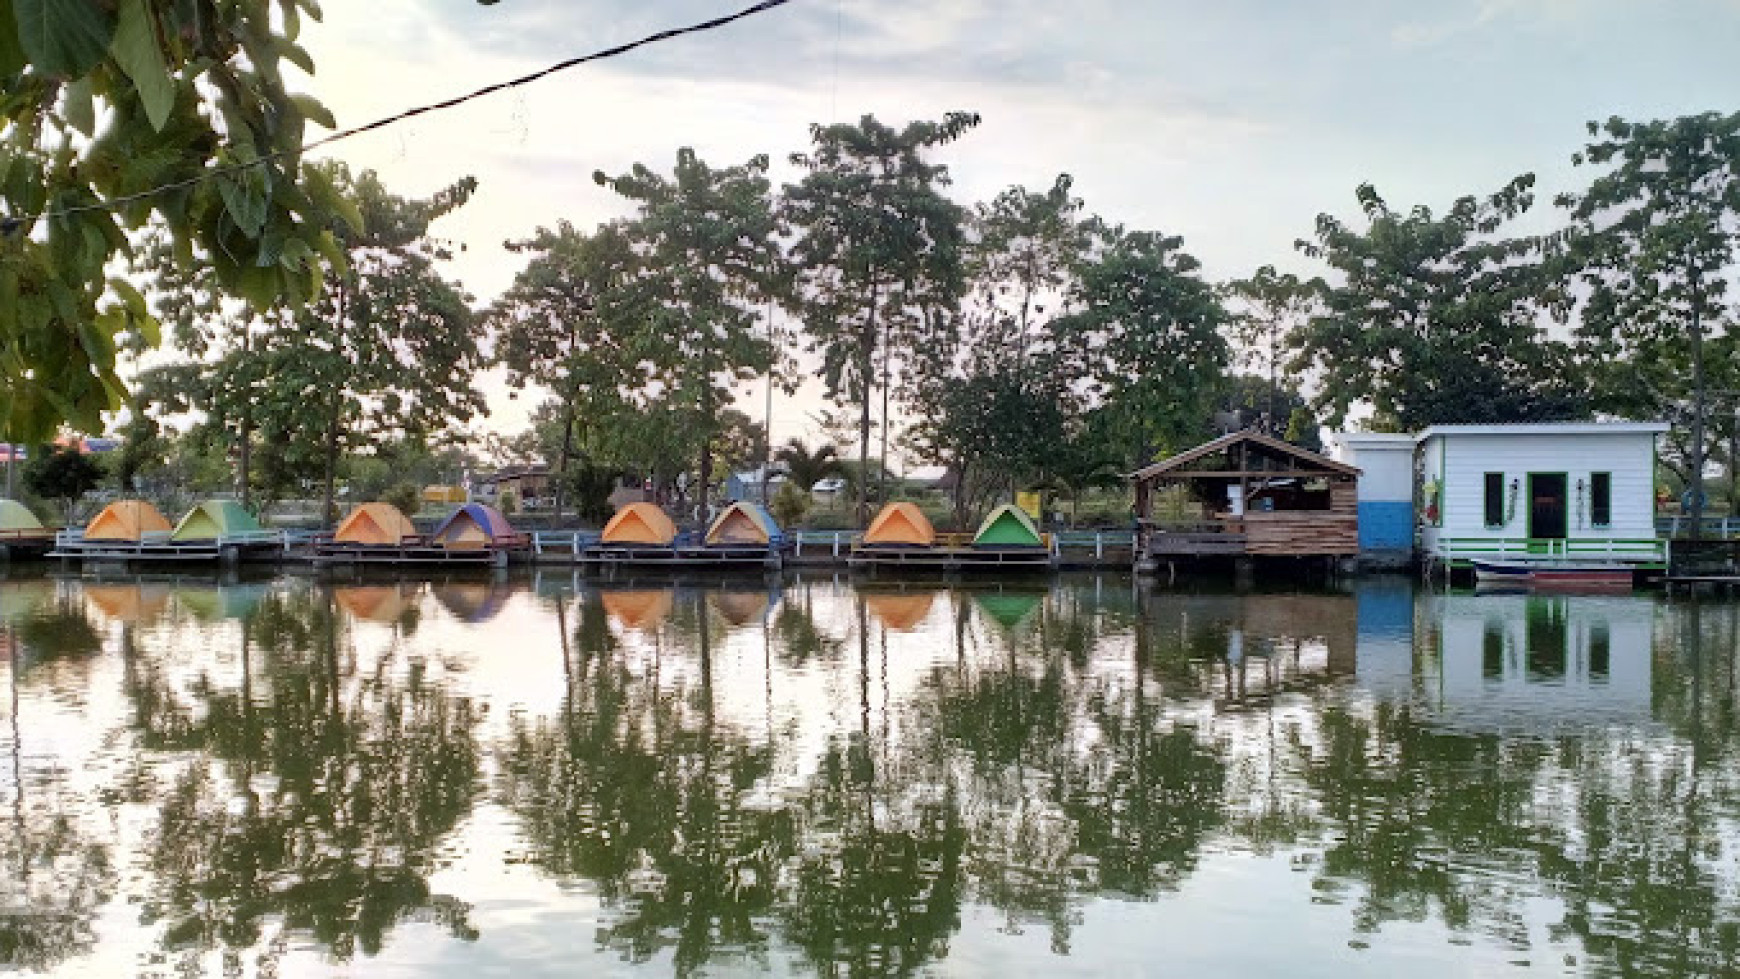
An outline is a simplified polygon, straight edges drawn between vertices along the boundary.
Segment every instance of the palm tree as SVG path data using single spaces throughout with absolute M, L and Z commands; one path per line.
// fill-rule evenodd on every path
M 844 476 L 846 471 L 833 445 L 824 445 L 812 452 L 798 438 L 793 438 L 776 452 L 776 459 L 787 466 L 790 480 L 807 494 L 819 481 L 830 476 Z

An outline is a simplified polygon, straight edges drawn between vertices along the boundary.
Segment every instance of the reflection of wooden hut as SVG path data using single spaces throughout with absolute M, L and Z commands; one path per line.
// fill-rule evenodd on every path
M 1139 529 L 1138 565 L 1202 556 L 1255 557 L 1326 557 L 1358 554 L 1357 480 L 1358 469 L 1255 431 L 1241 431 L 1222 437 L 1132 473 Z M 1153 519 L 1152 504 L 1156 489 L 1181 486 L 1198 511 L 1183 523 L 1163 524 Z
M 624 628 L 645 631 L 651 631 L 657 628 L 671 612 L 674 602 L 672 589 L 645 589 L 641 590 L 608 590 L 601 593 L 600 598 L 607 615 Z
M 709 593 L 709 601 L 724 619 L 733 626 L 742 627 L 761 620 L 770 604 L 768 593 L 759 591 L 718 591 Z
M 934 602 L 937 591 L 912 591 L 869 593 L 864 596 L 865 606 L 882 624 L 886 630 L 894 632 L 908 632 L 914 630 L 928 615 Z

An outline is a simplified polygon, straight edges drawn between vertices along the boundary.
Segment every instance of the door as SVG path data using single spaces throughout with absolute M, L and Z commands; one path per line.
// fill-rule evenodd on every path
M 1561 540 L 1567 537 L 1566 473 L 1530 473 L 1529 478 L 1529 537 L 1535 539 Z

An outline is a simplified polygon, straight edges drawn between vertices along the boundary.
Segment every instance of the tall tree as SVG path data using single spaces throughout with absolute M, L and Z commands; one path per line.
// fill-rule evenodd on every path
M 315 0 L 246 3 L 235 0 L 113 0 L 102 2 L 0 1 L 0 266 L 0 437 L 16 443 L 48 439 L 63 422 L 88 432 L 101 430 L 101 412 L 121 408 L 126 391 L 114 368 L 117 343 L 131 333 L 156 346 L 156 327 L 142 299 L 125 280 L 109 277 L 111 261 L 130 249 L 125 231 L 155 220 L 168 229 L 184 265 L 204 255 L 222 289 L 263 305 L 306 301 L 318 287 L 322 260 L 341 261 L 327 223 L 331 188 L 302 179 L 298 156 L 308 121 L 334 128 L 330 114 L 313 99 L 288 92 L 280 67 L 287 61 L 311 73 L 313 60 L 297 42 L 303 18 L 320 16 Z
M 1537 261 L 1538 241 L 1498 237 L 1502 227 L 1532 206 L 1534 175 L 1522 175 L 1487 198 L 1461 197 L 1441 216 L 1421 205 L 1404 212 L 1392 209 L 1369 183 L 1355 193 L 1367 222 L 1362 230 L 1326 213 L 1318 217 L 1314 242 L 1298 241 L 1299 250 L 1328 264 L 1335 274 L 1322 309 L 1297 335 L 1296 371 L 1316 370 L 1325 422 L 1340 424 L 1354 400 L 1366 399 L 1375 407 L 1378 424 L 1410 432 L 1438 422 L 1511 422 L 1573 417 L 1586 413 L 1572 374 L 1568 347 L 1547 337 L 1541 319 L 1559 300 L 1559 278 L 1551 263 Z
M 1293 337 L 1318 313 L 1326 284 L 1319 278 L 1303 280 L 1291 273 L 1281 274 L 1270 264 L 1259 268 L 1250 278 L 1229 283 L 1228 292 L 1235 303 L 1231 321 L 1233 337 L 1242 347 L 1243 359 L 1250 365 L 1264 369 L 1269 379 L 1265 414 L 1267 431 L 1274 436 L 1285 432 L 1293 407 L 1284 404 L 1280 374 Z
M 450 253 L 428 233 L 434 221 L 466 203 L 477 183 L 467 177 L 425 199 L 407 199 L 390 193 L 371 170 L 354 177 L 342 164 L 325 164 L 326 172 L 362 217 L 355 230 L 339 227 L 348 266 L 330 273 L 322 296 L 279 324 L 266 344 L 279 355 L 270 383 L 285 391 L 302 392 L 299 410 L 319 415 L 319 422 L 308 429 L 323 436 L 325 513 L 333 518 L 334 483 L 341 448 L 393 431 L 417 434 L 440 432 L 484 409 L 471 377 L 482 364 L 476 324 L 463 291 L 443 277 L 436 265 Z
M 597 172 L 594 180 L 639 204 L 639 214 L 625 229 L 641 259 L 635 287 L 648 299 L 646 334 L 658 341 L 647 350 L 671 401 L 683 407 L 699 452 L 700 508 L 705 513 L 712 476 L 714 443 L 721 430 L 720 406 L 730 403 L 732 386 L 774 368 L 774 350 L 764 329 L 758 329 L 763 306 L 778 293 L 783 275 L 779 236 L 781 229 L 772 204 L 767 157 L 758 155 L 741 166 L 713 169 L 688 147 L 679 151 L 674 170 L 668 177 L 638 164 L 628 173 L 612 178 Z
M 782 211 L 798 233 L 791 252 L 797 269 L 795 307 L 809 335 L 811 352 L 821 354 L 826 393 L 859 407 L 859 472 L 868 472 L 872 404 L 878 386 L 883 391 L 885 428 L 890 378 L 894 362 L 914 330 L 925 323 L 924 311 L 953 308 L 963 289 L 964 210 L 942 194 L 949 181 L 946 166 L 927 161 L 926 153 L 960 137 L 980 122 L 977 113 L 954 112 L 939 122 L 917 121 L 897 130 L 866 114 L 857 124 L 812 125 L 812 150 L 790 158 L 806 175 L 785 189 Z M 867 480 L 858 480 L 858 521 L 867 521 Z
M 563 512 L 569 466 L 575 447 L 575 421 L 619 408 L 628 389 L 640 382 L 634 369 L 643 357 L 636 294 L 627 287 L 637 260 L 623 226 L 611 223 L 588 235 L 564 221 L 554 229 L 540 229 L 532 238 L 507 244 L 508 250 L 531 255 L 527 265 L 486 315 L 495 332 L 498 355 L 507 372 L 508 385 L 517 391 L 535 383 L 555 393 L 560 406 L 560 435 L 556 447 L 556 514 Z
M 1731 338 L 1736 315 L 1727 294 L 1740 254 L 1740 113 L 1709 113 L 1638 124 L 1617 118 L 1587 125 L 1591 142 L 1573 158 L 1577 164 L 1609 168 L 1582 193 L 1562 196 L 1558 202 L 1569 210 L 1574 224 L 1567 238 L 1570 254 L 1585 270 L 1584 279 L 1593 288 L 1578 333 L 1593 364 L 1603 407 L 1622 411 L 1665 412 L 1691 402 L 1687 472 L 1695 535 L 1702 517 L 1709 378 L 1714 374 L 1731 383 L 1740 375 Z
M 1229 359 L 1229 348 L 1220 330 L 1228 317 L 1214 288 L 1200 277 L 1200 262 L 1182 249 L 1182 239 L 1153 232 L 1101 228 L 1095 256 L 1081 269 L 1076 299 L 1081 311 L 1055 321 L 1060 356 L 1074 357 L 1089 388 L 1097 425 L 1132 469 L 1153 459 L 1159 451 L 1179 449 L 1202 436 Z

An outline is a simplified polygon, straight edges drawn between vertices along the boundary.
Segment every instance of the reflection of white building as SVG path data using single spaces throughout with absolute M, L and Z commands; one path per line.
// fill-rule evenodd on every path
M 1423 704 L 1441 725 L 1474 733 L 1543 734 L 1610 724 L 1640 725 L 1651 721 L 1651 663 L 1655 608 L 1648 597 L 1517 594 L 1414 595 L 1407 582 L 1373 579 L 1356 589 L 1359 612 L 1357 674 L 1361 688 L 1380 701 Z
M 1422 691 L 1442 721 L 1452 726 L 1480 731 L 1518 730 L 1539 733 L 1617 723 L 1648 723 L 1651 718 L 1651 655 L 1655 609 L 1650 599 L 1639 597 L 1512 595 L 1435 595 L 1424 599 L 1422 623 L 1431 633 L 1424 637 Z

